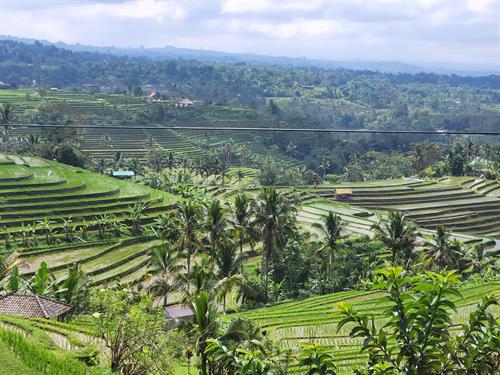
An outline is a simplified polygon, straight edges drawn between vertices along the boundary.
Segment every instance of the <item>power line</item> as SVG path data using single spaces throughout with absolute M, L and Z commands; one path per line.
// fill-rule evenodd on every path
M 500 132 L 496 131 L 495 132 L 473 131 L 472 132 L 448 130 L 396 130 L 374 129 L 328 129 L 314 128 L 310 129 L 306 128 L 287 128 L 265 127 L 236 127 L 188 126 L 135 126 L 125 125 L 121 126 L 113 125 L 92 125 L 88 124 L 70 125 L 40 124 L 10 124 L 5 126 L 29 128 L 60 128 L 83 129 L 106 129 L 129 130 L 171 130 L 224 132 L 228 131 L 239 132 L 272 132 L 313 133 L 347 133 L 370 134 L 413 134 L 436 135 L 467 135 L 490 136 L 500 136 Z

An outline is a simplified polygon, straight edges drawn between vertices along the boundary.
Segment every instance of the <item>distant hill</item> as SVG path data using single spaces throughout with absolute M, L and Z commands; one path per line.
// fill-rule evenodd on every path
M 433 66 L 422 66 L 394 61 L 335 61 L 312 59 L 301 57 L 272 56 L 247 53 L 230 53 L 207 50 L 183 48 L 179 48 L 172 46 L 167 46 L 159 48 L 138 48 L 132 47 L 122 48 L 113 46 L 101 47 L 78 44 L 69 44 L 62 42 L 52 42 L 45 40 L 39 40 L 40 43 L 79 52 L 94 52 L 110 54 L 117 56 L 144 57 L 155 60 L 170 59 L 192 59 L 201 61 L 227 63 L 245 63 L 271 65 L 277 65 L 287 67 L 315 67 L 327 69 L 336 69 L 367 70 L 385 73 L 407 73 L 411 74 L 424 73 L 454 74 L 476 76 L 491 74 L 500 74 L 500 68 L 488 67 L 479 67 L 463 65 L 445 66 L 445 64 L 437 64 Z M 38 40 L 32 39 L 0 35 L 0 40 L 12 40 L 29 44 Z

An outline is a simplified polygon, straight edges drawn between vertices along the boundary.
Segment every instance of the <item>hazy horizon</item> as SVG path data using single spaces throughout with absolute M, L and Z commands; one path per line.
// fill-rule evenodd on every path
M 481 0 L 445 1 L 433 0 L 397 1 L 332 1 L 312 0 L 308 1 L 234 0 L 195 1 L 119 0 L 40 1 L 26 0 L 18 1 L 2 0 L 0 34 L 59 42 L 106 47 L 113 46 L 124 48 L 160 48 L 166 46 L 217 51 L 231 53 L 244 53 L 274 56 L 298 57 L 325 60 L 376 61 L 394 61 L 425 66 L 430 64 L 448 66 L 500 67 L 500 8 L 495 0 Z

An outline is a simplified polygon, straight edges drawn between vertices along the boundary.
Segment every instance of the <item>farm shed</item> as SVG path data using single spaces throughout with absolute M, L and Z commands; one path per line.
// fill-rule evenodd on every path
M 179 325 L 180 321 L 192 321 L 194 318 L 194 314 L 190 306 L 186 304 L 176 304 L 165 307 L 164 314 L 167 320 L 167 329 L 172 329 Z
M 188 107 L 193 106 L 194 102 L 192 100 L 185 98 L 183 99 L 178 101 L 176 105 L 178 107 Z
M 352 197 L 352 189 L 346 188 L 335 189 L 336 199 L 339 200 L 350 200 Z
M 134 177 L 135 175 L 134 171 L 125 171 L 119 170 L 121 171 L 113 171 L 111 172 L 111 176 L 116 178 L 123 179 L 128 179 Z
M 70 305 L 50 298 L 34 295 L 13 293 L 2 297 L 0 297 L 0 314 L 5 314 L 31 318 L 44 318 L 48 319 L 61 317 L 69 311 L 73 307 Z

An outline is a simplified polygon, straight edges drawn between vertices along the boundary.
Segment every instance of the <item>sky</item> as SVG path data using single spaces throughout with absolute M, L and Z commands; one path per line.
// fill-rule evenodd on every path
M 168 45 L 178 47 L 244 53 L 253 53 L 280 56 L 303 57 L 331 60 L 354 60 L 399 61 L 412 63 L 433 62 L 485 65 L 500 68 L 500 0 L 301 0 L 121 0 L 0 0 L 0 34 L 98 46 L 139 47 L 160 47 Z

